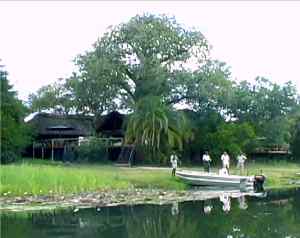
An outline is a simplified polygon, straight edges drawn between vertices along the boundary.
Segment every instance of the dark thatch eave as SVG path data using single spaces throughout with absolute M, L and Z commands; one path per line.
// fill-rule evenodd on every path
M 34 116 L 31 120 L 27 122 L 30 125 L 36 130 L 38 137 L 70 137 L 89 136 L 94 134 L 93 118 L 92 116 L 74 115 L 64 115 L 44 113 L 39 113 Z
M 105 136 L 112 136 L 123 137 L 125 133 L 124 127 L 124 123 L 126 120 L 127 115 L 119 113 L 120 112 L 114 111 L 110 113 L 109 113 L 106 115 L 101 116 L 96 122 L 96 132 Z

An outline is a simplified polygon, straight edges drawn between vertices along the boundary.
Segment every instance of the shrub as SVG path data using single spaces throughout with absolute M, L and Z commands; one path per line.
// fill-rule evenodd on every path
M 106 148 L 104 143 L 97 138 L 93 138 L 88 141 L 83 143 L 79 146 L 76 149 L 76 159 L 81 162 L 107 162 L 108 160 L 108 156 Z

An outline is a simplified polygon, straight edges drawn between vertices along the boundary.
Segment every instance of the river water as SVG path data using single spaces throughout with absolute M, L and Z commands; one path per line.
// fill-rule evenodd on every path
M 52 237 L 65 238 L 93 237 L 102 238 L 169 238 L 191 238 L 195 237 L 202 238 L 246 238 L 250 237 L 265 238 L 300 238 L 300 189 L 280 191 L 269 191 L 266 196 L 248 196 L 232 197 L 225 193 L 213 199 L 202 201 L 192 201 L 162 205 L 144 205 L 88 208 L 84 209 L 64 209 L 52 211 L 26 212 L 9 212 L 1 213 L 1 238 L 48 238 Z

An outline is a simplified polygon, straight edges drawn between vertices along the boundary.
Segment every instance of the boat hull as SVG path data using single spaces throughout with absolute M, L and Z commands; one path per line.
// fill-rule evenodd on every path
M 229 187 L 253 187 L 254 181 L 254 177 L 252 176 L 248 176 L 226 175 L 221 175 L 214 173 L 209 173 L 194 171 L 176 171 L 176 176 L 181 179 L 185 182 L 192 185 L 203 186 L 208 186 Z

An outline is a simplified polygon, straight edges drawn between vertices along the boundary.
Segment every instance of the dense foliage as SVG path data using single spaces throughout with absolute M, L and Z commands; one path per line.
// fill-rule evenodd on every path
M 31 110 L 34 111 L 41 111 L 49 109 L 51 109 L 55 112 L 68 114 L 71 109 L 72 111 L 73 103 L 71 99 L 71 95 L 68 93 L 66 88 L 62 79 L 57 80 L 59 81 L 51 85 L 47 85 L 42 87 L 34 94 L 30 94 L 29 96 L 29 100 L 31 103 Z
M 299 160 L 300 162 L 300 116 L 298 116 L 298 117 L 294 122 L 294 126 L 292 128 L 292 135 L 291 146 L 292 152 L 294 159 Z
M 30 132 L 28 128 L 23 121 L 24 116 L 26 112 L 26 109 L 20 100 L 17 99 L 16 92 L 12 90 L 12 87 L 9 83 L 8 78 L 8 74 L 1 66 L 0 68 L 1 97 L 1 159 L 1 163 L 8 163 L 16 160 L 20 155 L 20 154 L 27 144 L 28 145 L 30 142 Z

